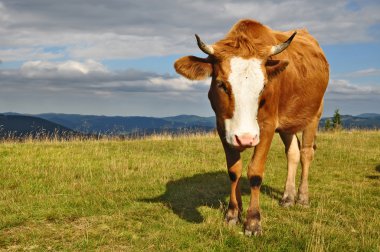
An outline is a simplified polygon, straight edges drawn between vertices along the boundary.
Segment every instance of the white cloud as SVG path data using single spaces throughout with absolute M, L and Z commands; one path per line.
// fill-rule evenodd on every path
M 380 69 L 372 68 L 367 68 L 369 69 L 364 69 L 352 72 L 353 73 L 348 73 L 347 76 L 352 77 L 361 77 L 376 76 L 380 76 Z
M 121 92 L 125 93 L 140 92 L 202 92 L 206 92 L 209 85 L 209 81 L 205 82 L 199 81 L 190 81 L 182 77 L 166 75 L 159 75 L 154 73 L 135 70 L 115 71 L 111 71 L 99 62 L 92 60 L 87 60 L 82 62 L 70 60 L 62 62 L 34 61 L 29 61 L 24 63 L 19 70 L 0 70 L 0 89 L 16 92 L 20 89 L 24 89 L 32 88 L 32 92 L 65 90 L 75 92 L 84 92 L 98 95 L 107 94 L 107 96 Z
M 211 110 L 207 97 L 207 93 L 209 86 L 209 81 L 203 82 L 190 82 L 182 77 L 167 75 L 159 75 L 155 73 L 135 70 L 113 71 L 105 68 L 101 63 L 94 61 L 71 61 L 59 62 L 31 61 L 26 63 L 19 69 L 0 69 L 0 105 L 2 112 L 11 111 L 29 113 L 51 112 L 93 114 L 122 115 L 145 115 L 166 116 L 186 113 L 211 116 Z
M 367 95 L 375 96 L 379 96 L 380 94 L 380 86 L 379 86 L 357 85 L 353 84 L 346 80 L 342 79 L 339 79 L 335 80 L 331 80 L 327 89 L 327 94 L 339 95 L 343 97 L 344 98 L 349 98 L 347 97 L 354 98 L 364 98 L 369 96 Z
M 180 53 L 193 53 L 196 49 L 193 34 L 198 33 L 207 41 L 211 43 L 222 37 L 239 18 L 251 18 L 256 19 L 276 29 L 285 30 L 306 27 L 320 42 L 332 44 L 374 41 L 379 38 L 369 32 L 370 27 L 380 23 L 380 4 L 374 0 L 358 4 L 359 8 L 352 10 L 348 9 L 346 0 L 339 0 L 332 3 L 326 0 L 314 1 L 289 0 L 285 1 L 240 1 L 234 2 L 226 0 L 217 1 L 174 1 L 170 0 L 154 1 L 143 0 L 137 1 L 121 1 L 111 0 L 106 2 L 98 0 L 84 1 L 55 1 L 53 5 L 50 0 L 33 0 L 23 1 L 5 0 L 0 6 L 0 47 L 0 58 L 6 61 L 15 60 L 41 60 L 55 58 L 62 58 L 62 52 L 44 51 L 40 48 L 59 46 L 65 47 L 66 56 L 77 60 L 91 58 L 96 60 L 166 55 Z
M 210 84 L 210 80 L 208 84 L 206 81 L 191 81 L 182 77 L 176 77 L 168 79 L 166 78 L 158 77 L 154 77 L 156 78 L 152 78 L 149 80 L 153 85 L 157 86 L 168 87 L 174 90 L 183 91 L 187 91 L 192 90 L 197 87 L 204 87 L 208 88 Z
M 84 62 L 79 62 L 70 60 L 65 62 L 58 62 L 36 61 L 29 61 L 24 63 L 21 67 L 21 74 L 26 77 L 31 78 L 45 78 L 43 77 L 57 78 L 77 76 L 92 74 L 104 74 L 109 72 L 105 66 L 100 63 L 93 60 L 87 60 Z
M 0 56 L 2 61 L 26 61 L 38 59 L 41 60 L 46 60 L 60 58 L 64 57 L 64 54 L 61 52 L 56 53 L 46 52 L 43 51 L 42 48 L 24 47 L 20 47 L 22 48 L 10 48 L 0 49 Z

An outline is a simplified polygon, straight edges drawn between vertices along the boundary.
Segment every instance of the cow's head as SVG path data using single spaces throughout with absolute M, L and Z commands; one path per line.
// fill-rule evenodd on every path
M 208 96 L 217 118 L 218 131 L 228 144 L 240 150 L 250 147 L 256 146 L 260 140 L 260 130 L 257 119 L 260 96 L 265 86 L 269 79 L 286 68 L 288 61 L 284 60 L 272 60 L 270 57 L 283 51 L 288 47 L 296 33 L 294 33 L 286 42 L 275 45 L 263 45 L 261 42 L 257 43 L 246 41 L 246 37 L 231 39 L 231 38 L 219 41 L 213 45 L 207 45 L 196 35 L 197 42 L 199 47 L 204 53 L 208 54 L 208 58 L 201 58 L 193 56 L 182 57 L 175 62 L 175 68 L 178 73 L 191 80 L 203 80 L 211 76 L 212 80 Z

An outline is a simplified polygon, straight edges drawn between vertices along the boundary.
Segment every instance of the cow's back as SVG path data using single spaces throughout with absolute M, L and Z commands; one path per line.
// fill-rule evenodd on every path
M 282 53 L 272 58 L 275 59 L 284 59 L 289 60 L 289 64 L 286 70 L 274 80 L 274 89 L 277 94 L 278 112 L 277 110 L 278 120 L 278 128 L 287 131 L 294 132 L 302 130 L 309 122 L 320 116 L 323 104 L 323 96 L 326 90 L 329 78 L 329 66 L 324 54 L 317 41 L 304 29 L 298 31 L 290 46 Z M 282 42 L 292 34 L 292 32 L 274 32 L 274 35 L 279 42 Z

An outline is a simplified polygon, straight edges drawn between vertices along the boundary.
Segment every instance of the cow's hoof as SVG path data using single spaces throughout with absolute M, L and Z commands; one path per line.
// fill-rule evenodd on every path
M 261 236 L 262 234 L 262 230 L 260 225 L 256 225 L 253 227 L 245 227 L 244 234 L 249 237 L 253 235 L 254 236 Z
M 247 236 L 260 236 L 262 234 L 262 230 L 260 221 L 254 220 L 249 221 L 247 220 L 244 225 L 244 234 Z
M 239 223 L 239 222 L 238 218 L 226 218 L 226 224 L 229 226 L 234 226 Z
M 233 226 L 241 222 L 240 215 L 236 216 L 232 216 L 227 213 L 225 217 L 225 220 L 226 224 L 230 225 L 228 226 Z
M 300 207 L 309 208 L 310 206 L 309 201 L 306 199 L 302 199 L 304 200 L 299 199 L 298 201 L 297 199 L 297 205 L 302 206 Z
M 303 207 L 308 208 L 309 206 L 309 198 L 307 193 L 299 193 L 298 195 L 297 204 Z
M 295 202 L 294 199 L 292 199 L 288 197 L 284 198 L 282 198 L 279 204 L 281 204 L 279 205 L 283 207 L 287 208 L 285 207 L 290 207 L 294 206 Z

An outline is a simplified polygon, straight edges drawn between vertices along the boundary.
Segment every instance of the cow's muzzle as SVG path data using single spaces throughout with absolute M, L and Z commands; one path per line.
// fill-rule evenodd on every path
M 243 149 L 250 148 L 255 146 L 259 143 L 259 139 L 258 135 L 254 135 L 247 133 L 240 135 L 235 135 L 234 140 L 232 144 L 235 147 L 239 149 Z

